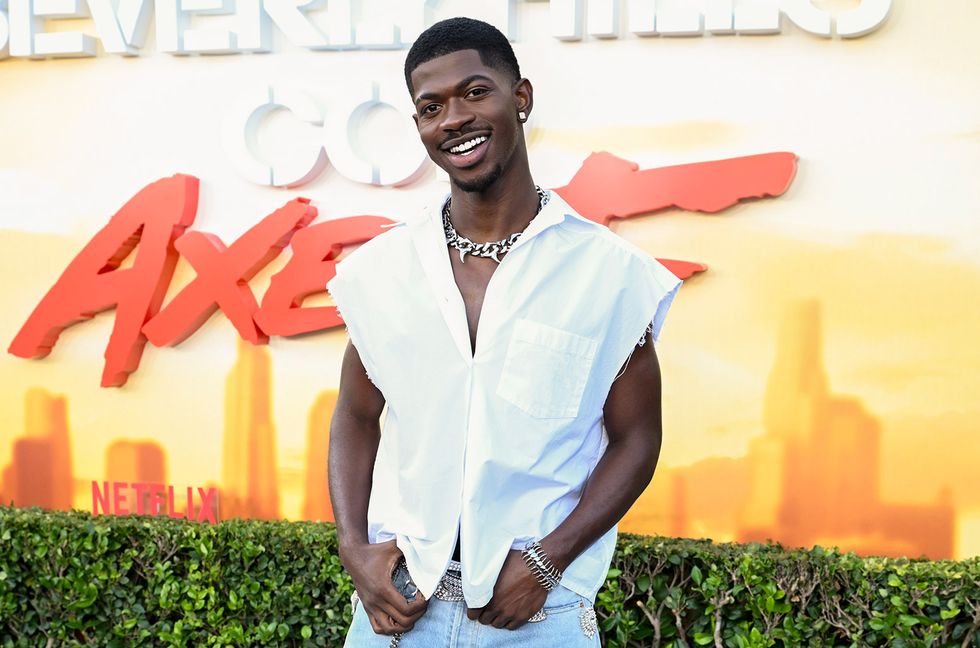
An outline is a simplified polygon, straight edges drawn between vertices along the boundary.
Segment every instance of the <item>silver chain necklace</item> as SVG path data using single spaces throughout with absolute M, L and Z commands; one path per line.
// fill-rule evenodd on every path
M 453 226 L 450 220 L 451 196 L 445 204 L 442 214 L 445 236 L 449 246 L 459 251 L 460 261 L 465 263 L 465 255 L 469 254 L 473 256 L 493 259 L 496 263 L 500 263 L 500 255 L 507 253 L 520 237 L 524 230 L 512 234 L 502 240 L 480 243 L 476 243 L 469 239 L 460 235 Z M 539 198 L 538 206 L 535 217 L 548 202 L 551 196 L 537 185 L 535 188 Z

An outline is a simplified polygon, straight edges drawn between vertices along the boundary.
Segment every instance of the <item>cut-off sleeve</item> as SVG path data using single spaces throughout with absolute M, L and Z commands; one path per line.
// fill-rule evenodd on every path
M 644 346 L 647 340 L 648 335 L 654 335 L 654 325 L 652 321 L 647 327 L 635 346 L 634 349 L 639 348 Z M 631 352 L 619 373 L 617 375 L 614 379 L 614 382 L 622 376 L 625 372 L 633 353 Z

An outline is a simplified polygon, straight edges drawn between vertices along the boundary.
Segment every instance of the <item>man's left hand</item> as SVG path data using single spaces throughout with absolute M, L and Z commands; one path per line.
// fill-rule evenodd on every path
M 537 581 L 532 573 L 525 564 L 520 550 L 510 550 L 497 579 L 491 600 L 482 608 L 468 608 L 467 613 L 468 618 L 497 628 L 514 630 L 525 624 L 528 619 L 543 607 L 548 593 Z

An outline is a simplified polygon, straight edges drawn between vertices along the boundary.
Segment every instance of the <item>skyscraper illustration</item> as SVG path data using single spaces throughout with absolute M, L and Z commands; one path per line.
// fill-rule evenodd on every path
M 106 479 L 110 481 L 166 483 L 166 457 L 163 449 L 156 441 L 134 441 L 121 439 L 113 442 L 106 451 Z
M 309 412 L 307 441 L 305 493 L 302 517 L 306 520 L 315 521 L 334 521 L 333 513 L 327 483 L 328 472 L 327 466 L 330 424 L 337 401 L 338 393 L 336 389 L 329 389 L 319 394 Z
M 822 340 L 819 304 L 813 300 L 791 305 L 781 325 L 775 362 L 770 373 L 764 400 L 765 434 L 752 440 L 748 454 L 750 484 L 747 497 L 739 515 L 737 536 L 742 540 L 775 539 L 794 546 L 835 545 L 859 552 L 947 558 L 952 556 L 954 510 L 948 500 L 929 506 L 902 506 L 882 503 L 879 493 L 881 429 L 879 423 L 856 397 L 830 394 L 822 359 Z
M 8 504 L 13 501 L 15 505 L 24 507 L 37 505 L 48 509 L 68 510 L 72 507 L 73 479 L 70 442 L 67 419 L 67 402 L 64 396 L 52 394 L 41 388 L 30 388 L 25 395 L 25 435 L 14 442 L 12 462 L 3 472 L 3 503 Z
M 823 361 L 820 307 L 814 300 L 788 306 L 777 339 L 777 348 L 763 400 L 763 433 L 751 440 L 746 456 L 734 458 L 707 458 L 687 466 L 662 468 L 619 525 L 625 531 L 713 537 L 717 540 L 763 541 L 770 539 L 792 546 L 835 546 L 862 554 L 942 558 L 953 557 L 954 511 L 950 490 L 941 491 L 932 505 L 888 504 L 881 495 L 881 424 L 857 397 L 832 394 Z
M 751 441 L 748 455 L 751 485 L 740 523 L 743 534 L 751 538 L 768 530 L 781 527 L 781 539 L 789 543 L 802 532 L 797 527 L 794 513 L 807 501 L 805 490 L 813 484 L 814 457 L 808 456 L 812 438 L 827 425 L 821 419 L 828 403 L 827 380 L 822 361 L 822 342 L 818 304 L 810 300 L 790 308 L 781 325 L 774 364 L 770 372 L 763 403 L 763 418 L 766 434 Z M 804 517 L 824 517 L 824 511 L 811 510 Z M 877 435 L 879 431 L 861 428 L 863 432 Z M 847 470 L 851 467 L 846 463 L 840 469 Z M 823 448 L 816 448 L 821 455 Z
M 271 359 L 267 348 L 238 339 L 237 359 L 226 379 L 225 406 L 225 426 L 223 442 L 222 484 L 219 496 L 222 519 L 244 517 L 258 519 L 279 519 L 279 495 L 277 482 L 275 429 L 271 417 Z
M 154 441 L 115 440 L 106 450 L 106 462 L 105 477 L 107 482 L 144 483 L 166 484 L 166 456 L 162 447 Z M 168 504 L 165 500 L 151 502 L 151 494 L 144 491 L 142 504 L 138 507 L 135 502 L 128 504 L 131 511 L 143 511 L 149 514 L 166 513 Z

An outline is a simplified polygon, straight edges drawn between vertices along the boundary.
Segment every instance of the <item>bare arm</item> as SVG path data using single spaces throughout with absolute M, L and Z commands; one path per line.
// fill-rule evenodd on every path
M 625 371 L 613 384 L 604 407 L 604 423 L 610 442 L 590 477 L 576 508 L 555 530 L 539 541 L 545 552 L 562 572 L 581 553 L 618 522 L 651 481 L 659 456 L 662 435 L 660 398 L 661 392 L 660 369 L 650 334 L 642 347 L 635 348 Z M 493 598 L 484 608 L 468 610 L 469 618 L 500 628 L 517 629 L 544 604 L 547 593 L 537 582 L 522 560 L 520 551 L 512 550 L 507 557 L 496 582 Z
M 338 542 L 343 553 L 344 547 L 368 543 L 367 516 L 373 469 L 380 438 L 380 417 L 385 404 L 383 395 L 368 378 L 357 350 L 349 343 L 344 354 L 338 400 L 331 423 L 328 460 L 329 489 L 337 528 Z
M 336 522 L 340 557 L 345 568 L 351 575 L 360 599 L 376 633 L 391 634 L 409 630 L 426 609 L 427 603 L 419 592 L 411 604 L 392 586 L 391 575 L 401 554 L 394 540 L 373 545 L 369 543 L 367 529 L 367 513 L 372 484 L 372 474 L 380 439 L 380 416 L 385 404 L 384 396 L 369 379 L 356 349 L 349 343 L 343 361 L 338 401 L 331 423 L 328 468 L 330 494 Z

